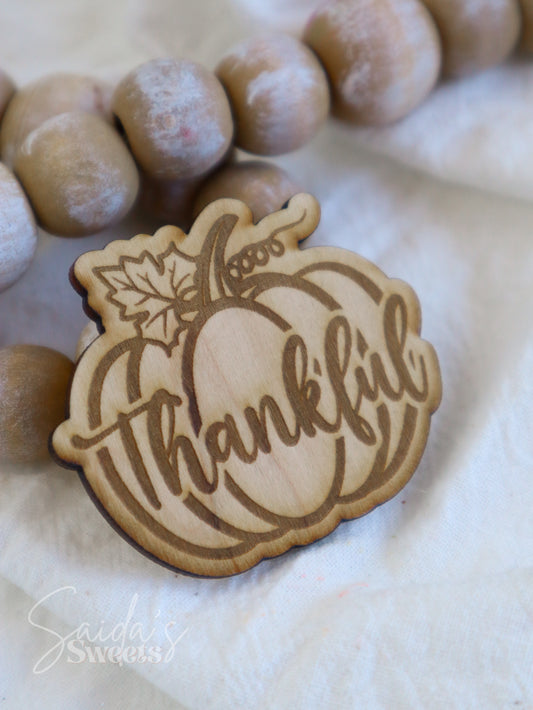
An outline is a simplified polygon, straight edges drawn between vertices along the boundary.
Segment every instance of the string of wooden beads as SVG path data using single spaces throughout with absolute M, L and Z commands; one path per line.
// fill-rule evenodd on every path
M 28 268 L 37 246 L 37 224 L 57 236 L 76 237 L 93 233 L 117 223 L 137 204 L 160 220 L 187 228 L 193 215 L 218 197 L 235 197 L 249 203 L 256 220 L 281 207 L 301 187 L 274 163 L 235 160 L 233 147 L 262 156 L 274 156 L 300 148 L 315 135 L 330 114 L 355 124 L 383 125 L 404 118 L 425 99 L 440 79 L 481 71 L 506 59 L 516 47 L 533 52 L 533 0 L 329 0 L 318 7 L 305 26 L 302 41 L 281 34 L 249 39 L 230 49 L 213 72 L 185 59 L 156 59 L 132 70 L 115 88 L 89 77 L 61 74 L 43 78 L 17 91 L 11 79 L 0 71 L 0 291 L 10 286 Z M 0 461 L 23 462 L 42 459 L 45 440 L 61 419 L 72 364 L 57 352 L 34 346 L 17 346 L 0 349 Z M 96 335 L 91 327 L 82 337 L 87 344 Z M 34 441 L 32 452 L 21 442 Z M 19 436 L 30 428 L 32 437 Z

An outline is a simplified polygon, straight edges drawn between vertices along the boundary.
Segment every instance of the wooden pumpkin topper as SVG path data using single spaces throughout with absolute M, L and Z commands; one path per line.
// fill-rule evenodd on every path
M 313 231 L 319 220 L 318 204 L 310 195 L 299 194 L 284 208 L 254 225 L 247 205 L 227 198 L 211 204 L 198 217 L 188 236 L 176 227 L 163 227 L 153 237 L 142 235 L 81 256 L 74 266 L 75 277 L 86 292 L 90 308 L 101 317 L 103 332 L 85 351 L 76 369 L 70 397 L 70 418 L 56 430 L 52 444 L 61 459 L 82 469 L 86 482 L 107 514 L 131 540 L 156 558 L 181 570 L 208 576 L 234 575 L 295 545 L 307 544 L 330 533 L 342 519 L 359 517 L 395 494 L 408 481 L 420 459 L 428 434 L 430 414 L 437 408 L 441 391 L 438 363 L 433 347 L 419 338 L 420 314 L 416 296 L 405 283 L 389 279 L 375 266 L 348 251 L 329 247 L 300 250 L 297 243 Z

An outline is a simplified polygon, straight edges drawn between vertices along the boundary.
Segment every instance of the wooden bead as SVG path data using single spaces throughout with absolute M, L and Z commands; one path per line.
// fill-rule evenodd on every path
M 312 138 L 328 117 L 329 109 L 329 89 L 326 75 L 315 55 L 297 39 L 282 34 L 245 40 L 234 47 L 220 62 L 216 71 L 230 97 L 236 125 L 236 145 L 244 150 L 261 155 L 279 155 L 299 148 Z
M 520 0 L 522 15 L 522 30 L 520 40 L 520 48 L 524 51 L 529 52 L 533 52 L 533 0 Z
M 189 229 L 192 220 L 194 199 L 201 181 L 200 177 L 187 180 L 157 180 L 144 174 L 141 178 L 141 185 L 139 201 L 141 209 L 161 226 L 168 224 L 178 226 L 183 229 Z
M 136 68 L 119 83 L 113 97 L 112 108 L 126 136 L 131 149 L 140 166 L 149 176 L 167 180 L 188 179 L 204 174 L 221 161 L 230 147 L 233 133 L 233 122 L 227 97 L 220 83 L 214 74 L 195 62 L 175 59 L 158 59 L 144 64 Z
M 4 114 L 6 109 L 9 102 L 12 98 L 15 92 L 15 85 L 11 79 L 4 71 L 0 70 L 0 120 Z
M 21 276 L 28 267 L 34 255 L 37 243 L 37 228 L 32 210 L 21 186 L 11 171 L 0 162 L 0 291 L 5 290 Z
M 65 418 L 67 393 L 73 370 L 73 364 L 69 359 L 57 351 L 44 347 L 29 345 L 18 345 L 0 349 L 0 464 L 19 464 L 44 462 L 49 458 L 48 441 L 55 428 Z
M 294 195 L 301 192 L 301 188 L 291 176 L 283 170 L 275 165 L 259 161 L 247 161 L 228 165 L 219 170 L 204 183 L 197 194 L 194 207 L 194 216 L 198 215 L 208 204 L 218 199 L 227 197 L 241 200 L 252 209 L 253 218 L 256 223 L 268 214 L 278 210 Z
M 322 6 L 311 16 L 304 33 L 304 39 L 319 56 L 329 76 L 332 87 L 333 113 L 338 117 L 355 123 L 377 125 L 390 123 L 405 116 L 421 103 L 434 86 L 438 78 L 441 56 L 439 38 L 434 22 L 425 7 L 417 0 L 331 0 Z
M 518 40 L 521 25 L 520 10 L 517 0 L 435 0 L 423 0 L 436 22 L 442 39 L 443 59 L 443 76 L 448 77 L 457 77 L 480 71 L 503 61 L 513 50 Z
M 77 344 L 76 348 L 75 361 L 77 362 L 85 351 L 94 340 L 100 335 L 96 324 L 93 320 L 89 320 L 81 332 Z
M 12 167 L 16 151 L 28 134 L 51 117 L 65 112 L 80 111 L 87 112 L 110 120 L 110 101 L 112 90 L 108 84 L 92 77 L 60 73 L 41 78 L 18 91 L 11 101 L 3 119 L 0 135 L 0 147 L 2 160 Z
M 138 191 L 139 177 L 134 161 L 120 137 L 113 128 L 99 117 L 85 113 L 65 113 L 48 120 L 28 135 L 15 156 L 15 170 L 29 197 L 38 219 L 45 229 L 58 236 L 81 236 L 97 232 L 119 221 L 129 211 L 135 200 Z

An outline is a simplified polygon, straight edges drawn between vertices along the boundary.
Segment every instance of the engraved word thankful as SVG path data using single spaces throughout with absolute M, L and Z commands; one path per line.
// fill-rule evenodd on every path
M 342 519 L 360 516 L 396 493 L 412 475 L 428 438 L 429 418 L 440 400 L 439 368 L 433 348 L 419 337 L 420 313 L 415 295 L 405 283 L 388 279 L 378 268 L 350 252 L 327 247 L 300 250 L 297 243 L 313 231 L 318 221 L 318 206 L 310 195 L 296 195 L 286 208 L 254 224 L 248 207 L 234 200 L 221 200 L 204 209 L 187 236 L 175 227 L 164 227 L 152 237 L 142 235 L 81 256 L 73 273 L 94 314 L 101 319 L 102 333 L 81 357 L 72 384 L 69 419 L 57 429 L 52 443 L 60 458 L 81 470 L 82 479 L 101 508 L 136 545 L 167 564 L 194 573 L 217 576 L 243 571 L 265 557 L 281 554 L 291 546 L 305 544 L 330 532 Z
M 293 417 L 291 422 L 286 421 L 277 402 L 268 393 L 262 397 L 257 408 L 248 405 L 243 413 L 249 429 L 246 435 L 239 432 L 234 416 L 228 412 L 222 420 L 211 423 L 205 429 L 203 442 L 212 466 L 206 474 L 194 444 L 183 432 L 174 433 L 175 417 L 173 411 L 168 419 L 172 424 L 171 436 L 163 435 L 163 410 L 178 408 L 184 404 L 181 397 L 169 394 L 166 390 L 158 390 L 148 402 L 126 414 L 120 414 L 115 422 L 95 436 L 87 439 L 74 435 L 72 443 L 76 448 L 85 449 L 102 444 L 108 436 L 118 430 L 124 443 L 132 440 L 131 419 L 146 411 L 149 423 L 148 430 L 151 450 L 170 491 L 176 495 L 182 492 L 179 474 L 179 460 L 183 461 L 191 478 L 202 493 L 211 493 L 217 488 L 219 479 L 218 464 L 227 462 L 232 452 L 245 464 L 255 463 L 259 451 L 270 454 L 269 421 L 277 436 L 287 446 L 297 445 L 302 434 L 313 438 L 317 429 L 331 434 L 338 433 L 344 420 L 356 439 L 368 445 L 376 445 L 377 437 L 373 427 L 359 412 L 362 401 L 376 402 L 380 397 L 396 402 L 403 398 L 406 391 L 416 402 L 425 402 L 428 396 L 427 374 L 423 356 L 419 356 L 420 370 L 418 387 L 410 372 L 406 356 L 414 363 L 414 352 L 405 353 L 406 319 L 406 304 L 400 296 L 389 297 L 384 310 L 383 332 L 387 349 L 385 363 L 380 353 L 367 353 L 364 335 L 358 330 L 360 364 L 354 368 L 356 391 L 347 391 L 345 380 L 354 344 L 348 319 L 341 315 L 332 318 L 326 330 L 324 341 L 324 353 L 327 366 L 327 384 L 334 393 L 335 411 L 323 412 L 320 406 L 322 391 L 320 381 L 307 375 L 310 370 L 307 347 L 301 336 L 293 334 L 288 337 L 283 351 L 279 375 L 283 378 L 285 392 Z M 131 447 L 131 463 L 152 507 L 160 508 L 161 504 L 151 489 L 146 490 L 145 482 L 150 478 L 137 447 Z M 169 437 L 171 441 L 170 448 L 165 442 Z M 251 446 L 244 443 L 251 439 Z

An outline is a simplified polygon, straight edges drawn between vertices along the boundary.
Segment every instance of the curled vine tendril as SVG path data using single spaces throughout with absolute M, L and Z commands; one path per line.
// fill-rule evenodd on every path
M 285 247 L 283 243 L 278 240 L 275 234 L 270 236 L 266 239 L 256 243 L 248 245 L 228 260 L 227 267 L 228 272 L 231 278 L 239 281 L 251 273 L 256 267 L 265 266 L 267 265 L 271 257 L 281 257 L 285 252 Z

